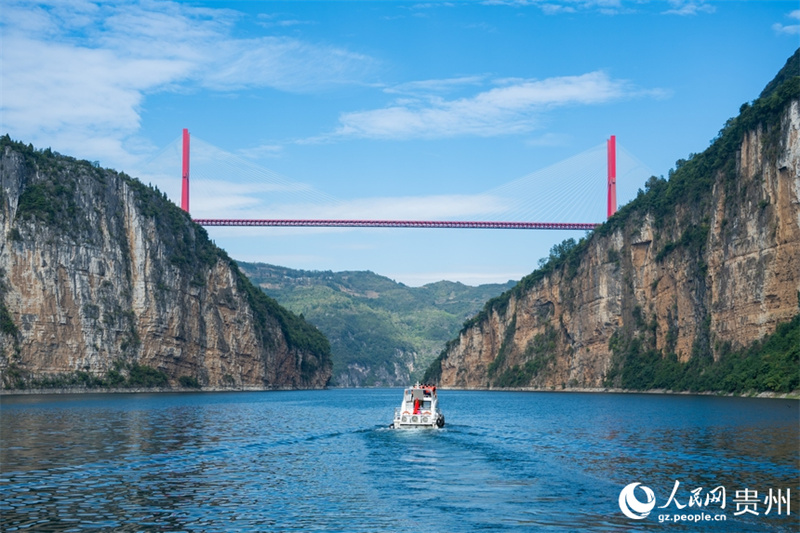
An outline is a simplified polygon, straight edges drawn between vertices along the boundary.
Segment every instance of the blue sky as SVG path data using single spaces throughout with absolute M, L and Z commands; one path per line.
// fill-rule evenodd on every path
M 753 100 L 800 44 L 800 5 L 795 1 L 707 1 L 541 0 L 466 2 L 119 2 L 2 0 L 2 130 L 18 140 L 94 161 L 153 183 L 179 202 L 180 162 L 177 140 L 184 126 L 193 133 L 192 212 L 196 217 L 482 219 L 599 222 L 605 213 L 603 142 L 614 133 L 620 146 L 619 203 L 629 200 L 650 174 L 666 175 L 676 160 L 703 150 L 742 103 Z M 538 231 L 379 229 L 257 229 L 209 228 L 210 236 L 234 258 L 312 270 L 371 270 L 413 286 L 445 278 L 472 284 L 518 279 L 533 270 L 552 245 L 582 232 Z

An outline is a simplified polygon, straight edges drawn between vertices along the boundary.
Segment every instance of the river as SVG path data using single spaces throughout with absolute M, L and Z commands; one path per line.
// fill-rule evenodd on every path
M 389 430 L 388 425 L 403 393 L 398 389 L 338 389 L 321 391 L 5 396 L 0 398 L 0 512 L 2 531 L 307 531 L 373 532 L 572 531 L 800 531 L 800 402 L 794 400 L 678 395 L 457 391 L 438 392 L 448 424 L 441 430 Z

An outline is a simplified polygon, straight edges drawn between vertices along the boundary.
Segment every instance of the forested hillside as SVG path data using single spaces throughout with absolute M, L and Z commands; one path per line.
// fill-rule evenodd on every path
M 513 286 L 513 282 L 475 287 L 443 281 L 415 288 L 406 286 L 370 272 L 316 272 L 295 270 L 264 264 L 239 262 L 240 268 L 269 295 L 294 312 L 300 314 L 320 329 L 330 339 L 333 362 L 333 385 L 344 386 L 403 385 L 421 377 L 424 370 L 451 337 L 457 333 L 465 319 L 475 314 L 486 301 Z

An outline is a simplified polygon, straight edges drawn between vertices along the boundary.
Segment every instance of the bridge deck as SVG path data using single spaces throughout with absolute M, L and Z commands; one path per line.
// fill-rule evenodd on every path
M 194 222 L 204 226 L 255 226 L 278 227 L 378 227 L 401 228 L 445 228 L 468 229 L 526 229 L 583 230 L 592 230 L 601 224 L 594 223 L 564 223 L 530 222 L 476 221 L 409 221 L 387 220 L 288 220 L 266 219 L 194 219 Z

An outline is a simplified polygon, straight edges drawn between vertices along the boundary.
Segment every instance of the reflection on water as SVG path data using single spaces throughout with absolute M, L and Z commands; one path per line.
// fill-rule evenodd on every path
M 498 530 L 521 531 L 641 531 L 662 527 L 675 531 L 796 531 L 800 525 L 800 478 L 799 406 L 798 401 L 676 396 L 441 391 L 448 426 L 439 431 L 387 430 L 400 390 L 335 390 L 299 392 L 3 397 L 0 418 L 0 527 L 4 531 L 160 530 L 177 531 L 397 531 L 404 530 L 453 531 Z M 652 488 L 660 505 L 666 501 L 676 480 L 682 483 L 678 499 L 686 502 L 692 488 L 725 486 L 729 493 L 726 523 L 659 525 L 655 514 L 640 522 L 624 517 L 617 502 L 621 488 L 636 481 Z M 792 515 L 754 515 L 734 516 L 733 492 L 747 488 L 765 495 L 769 489 L 792 489 Z

